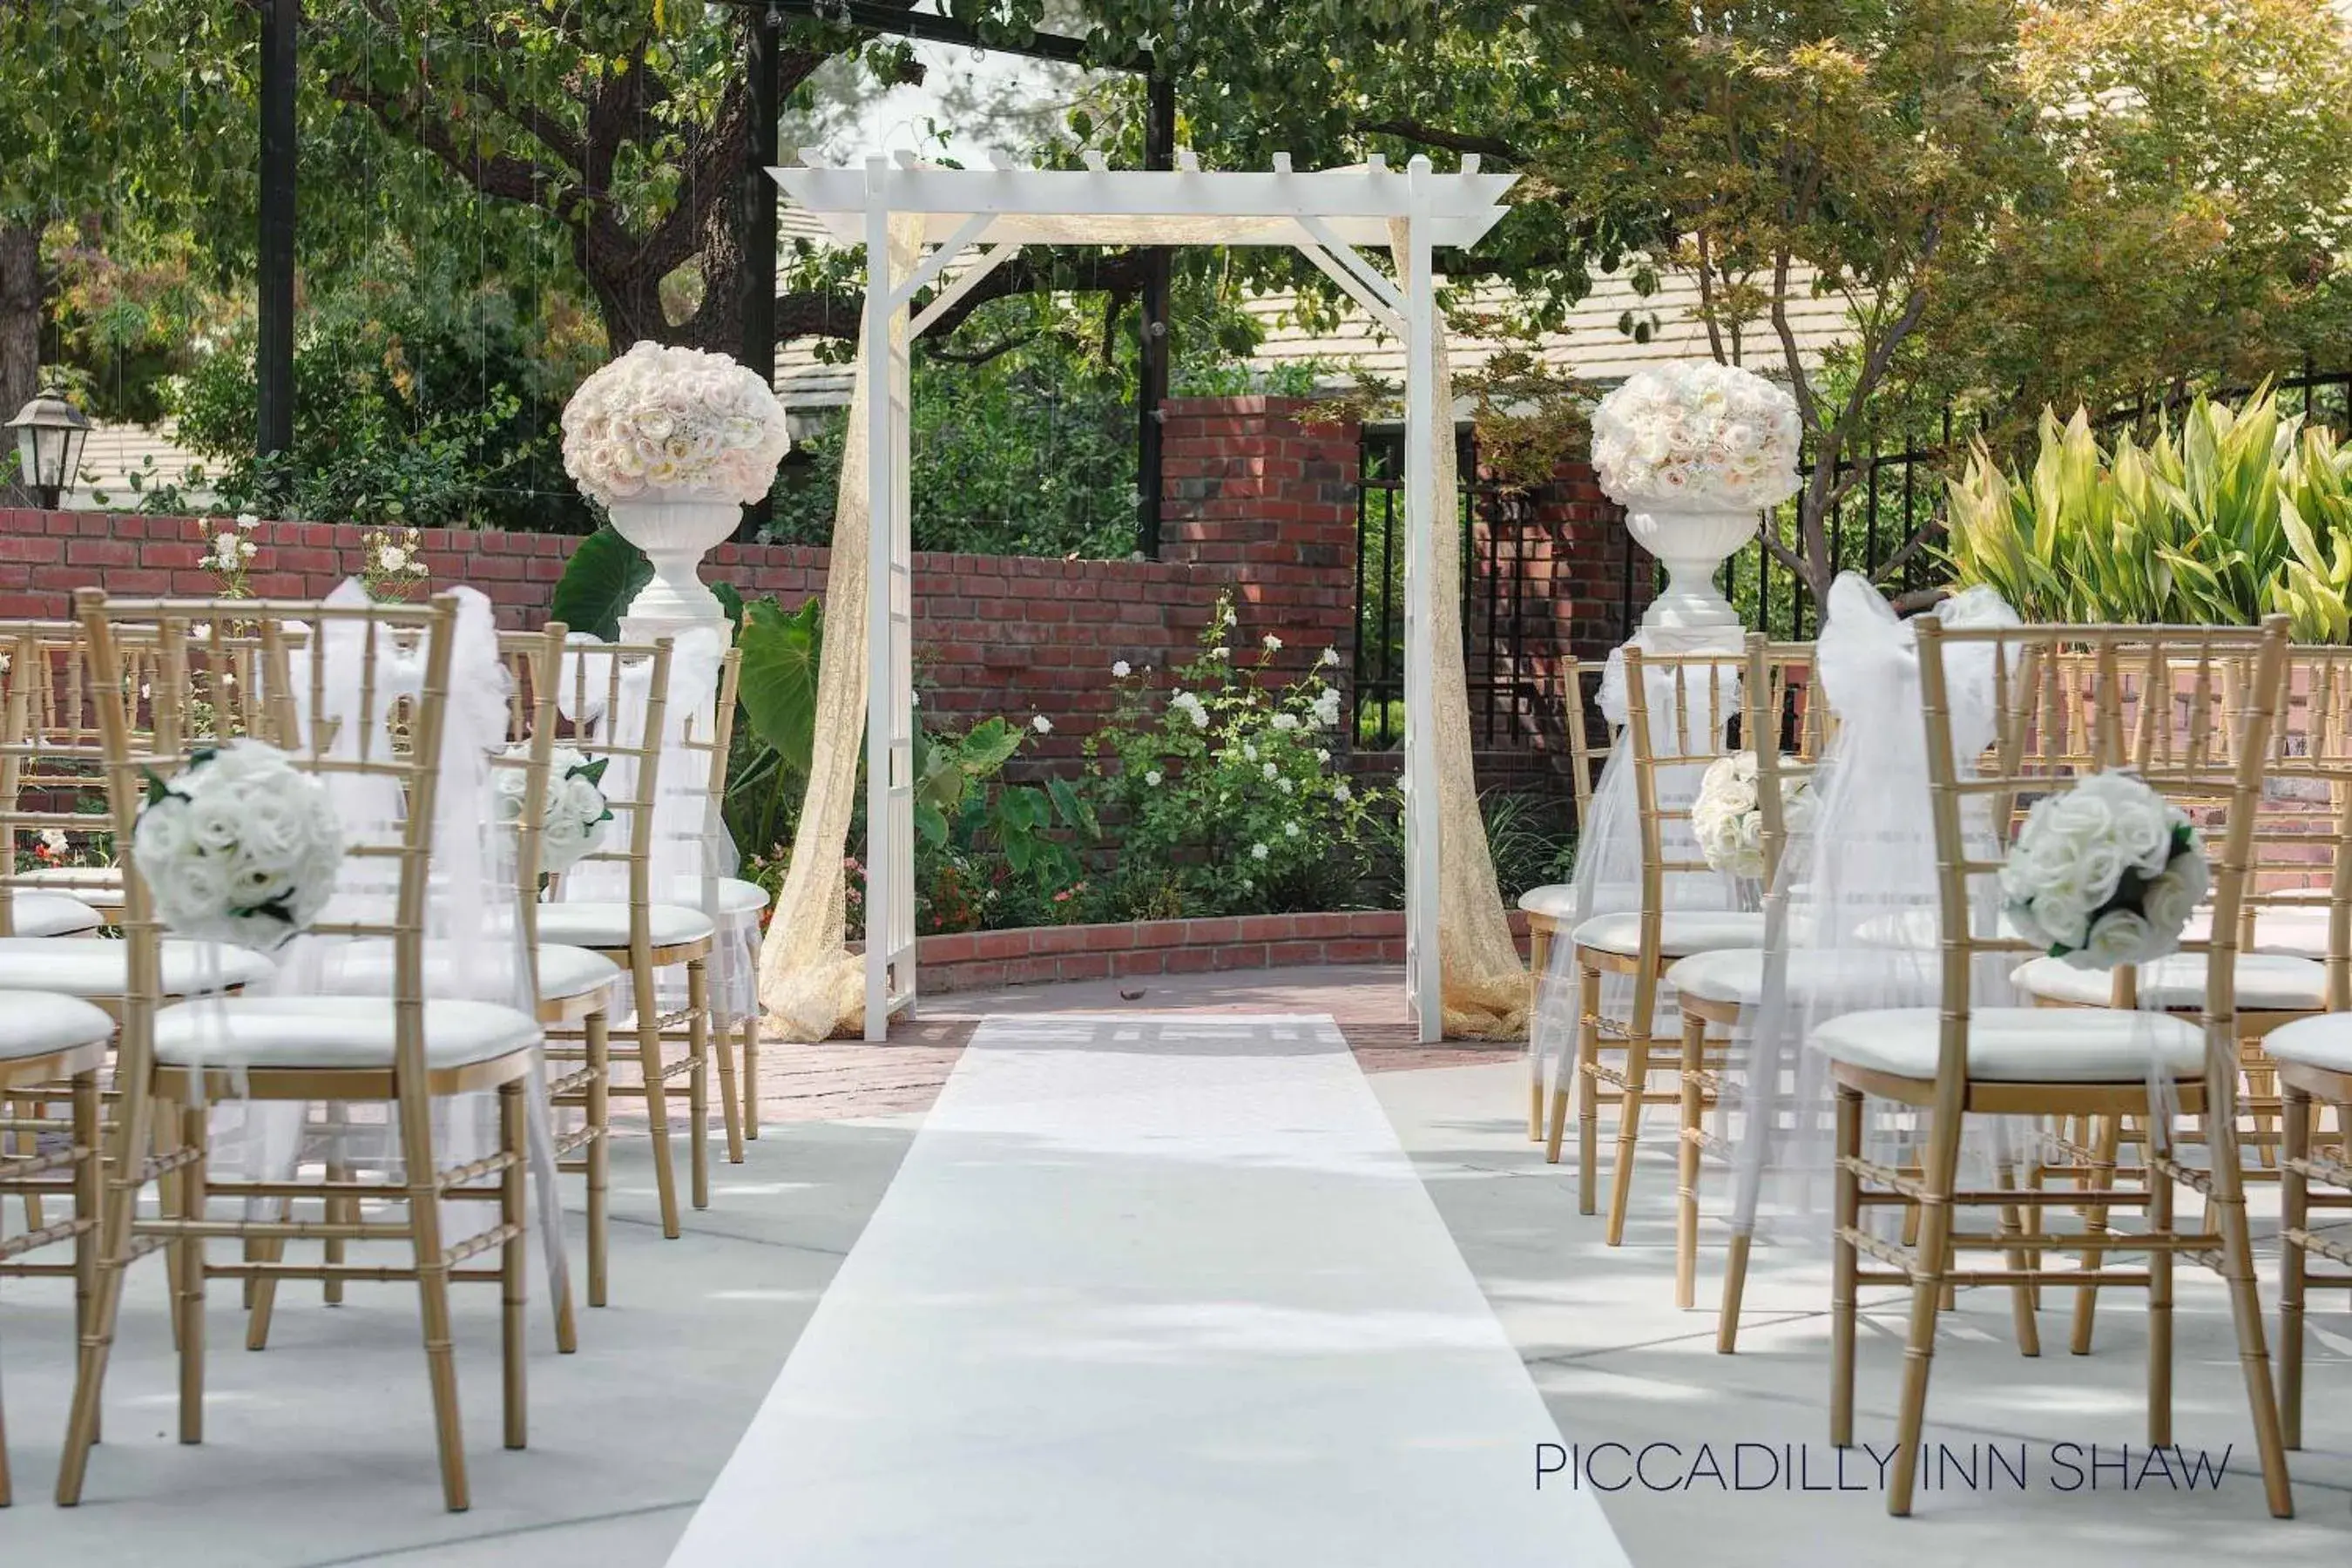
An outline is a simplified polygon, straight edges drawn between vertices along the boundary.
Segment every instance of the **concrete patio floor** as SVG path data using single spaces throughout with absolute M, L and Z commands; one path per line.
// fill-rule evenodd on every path
M 458 1343 L 475 1506 L 464 1516 L 440 1510 L 412 1291 L 401 1286 L 352 1286 L 347 1305 L 326 1309 L 309 1288 L 286 1287 L 270 1350 L 247 1353 L 232 1284 L 212 1288 L 206 1444 L 184 1449 L 173 1441 L 174 1387 L 160 1264 L 134 1272 L 87 1503 L 64 1512 L 47 1503 L 67 1392 L 70 1295 L 51 1282 L 0 1281 L 0 1354 L 18 1505 L 0 1513 L 0 1562 L 289 1568 L 347 1564 L 660 1564 L 751 1416 L 818 1298 L 881 1196 L 977 1016 L 1057 1010 L 1326 1011 L 1339 1018 L 1451 1231 L 1570 1442 L 1653 1449 L 1653 1480 L 1687 1478 L 1703 1442 L 1723 1456 L 1743 1442 L 1751 1482 L 1766 1451 L 1798 1445 L 1815 1485 L 1826 1482 L 1826 1269 L 1759 1248 L 1741 1354 L 1713 1351 L 1720 1229 L 1707 1233 L 1698 1311 L 1671 1308 L 1671 1146 L 1648 1139 L 1626 1246 L 1604 1247 L 1598 1220 L 1576 1215 L 1571 1171 L 1546 1166 L 1524 1135 L 1522 1068 L 1515 1050 L 1412 1046 L 1392 968 L 1118 982 L 937 1000 L 901 1044 L 769 1047 L 761 1072 L 770 1122 L 743 1166 L 715 1165 L 712 1203 L 675 1243 L 659 1238 L 644 1138 L 615 1139 L 613 1306 L 583 1315 L 580 1354 L 559 1358 L 534 1300 L 530 1448 L 499 1448 L 494 1298 L 484 1287 L 458 1293 Z M 2179 1289 L 2175 1437 L 2185 1450 L 2231 1451 L 2221 1490 L 2122 1489 L 2111 1470 L 2069 1492 L 2054 1444 L 2143 1455 L 2145 1317 L 2131 1291 L 2104 1297 L 2094 1354 L 2065 1354 L 2066 1291 L 2045 1297 L 2039 1361 L 2016 1355 L 2005 1293 L 1969 1292 L 1947 1322 L 1936 1362 L 1931 1436 L 1960 1455 L 2025 1446 L 2027 1487 L 1969 1490 L 1952 1467 L 1909 1521 L 1888 1521 L 1877 1491 L 1624 1488 L 1604 1504 L 1634 1563 L 1943 1565 L 2008 1556 L 2024 1563 L 2340 1563 L 2352 1544 L 2352 1340 L 2340 1295 L 2316 1302 L 2305 1451 L 2294 1458 L 2299 1519 L 2281 1525 L 2265 1517 L 2225 1303 L 2210 1275 L 2184 1268 Z M 1884 1449 L 1890 1439 L 1903 1308 L 1889 1300 L 1867 1312 L 1856 1436 Z M 1607 1483 L 1625 1470 L 1613 1453 L 1596 1472 Z M 1332 1434 L 1332 1462 L 1346 1463 L 1347 1434 Z

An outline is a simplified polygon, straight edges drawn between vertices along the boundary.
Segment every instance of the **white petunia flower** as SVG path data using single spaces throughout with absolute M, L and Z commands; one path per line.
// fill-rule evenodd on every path
M 1344 805 L 1352 799 L 1352 792 L 1348 783 L 1342 782 L 1334 786 L 1334 798 Z
M 254 542 L 248 539 L 241 542 L 239 548 L 240 556 L 248 560 L 254 557 L 257 552 L 257 546 Z
M 1033 716 L 1032 726 L 1035 732 L 1042 736 L 1050 734 L 1053 731 L 1054 727 L 1050 720 L 1043 714 Z
M 1319 764 L 1328 764 L 1332 753 L 1326 748 L 1318 748 L 1315 752 L 1316 761 Z
M 1341 659 L 1335 647 L 1326 646 L 1318 657 L 1318 664 L 1327 667 L 1338 666 Z
M 1115 679 L 1125 679 L 1131 674 L 1131 668 L 1128 661 L 1121 659 L 1114 662 L 1111 668 L 1111 672 Z
M 1269 632 L 1262 637 L 1262 644 L 1266 652 L 1278 652 L 1284 646 L 1280 637 Z
M 260 521 L 256 514 L 249 512 L 238 514 L 235 520 L 236 527 L 240 530 L 250 530 L 259 527 Z

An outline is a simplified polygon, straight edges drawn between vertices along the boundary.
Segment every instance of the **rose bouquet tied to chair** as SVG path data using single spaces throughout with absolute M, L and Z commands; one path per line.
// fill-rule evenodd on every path
M 2007 916 L 2023 937 L 2048 948 L 2050 955 L 2079 969 L 2106 969 L 2147 962 L 2178 952 L 2182 932 L 2210 887 L 2210 867 L 2189 818 L 2145 782 L 2123 771 L 2096 773 L 2034 804 L 1999 875 Z
M 342 860 L 342 834 L 335 810 L 324 789 L 273 746 L 247 739 L 193 753 L 188 766 L 169 780 L 149 773 L 147 799 L 138 817 L 131 847 L 164 927 L 182 936 L 274 952 L 312 923 L 333 892 Z

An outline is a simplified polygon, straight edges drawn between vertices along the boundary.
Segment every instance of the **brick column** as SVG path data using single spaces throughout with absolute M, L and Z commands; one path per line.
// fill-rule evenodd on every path
M 1166 405 L 1162 558 L 1225 580 L 1234 591 L 1244 647 L 1272 632 L 1286 643 L 1276 665 L 1288 676 L 1307 669 L 1327 645 L 1339 651 L 1342 677 L 1353 668 L 1359 430 L 1352 423 L 1307 424 L 1298 417 L 1306 400 L 1255 396 L 1171 399 Z

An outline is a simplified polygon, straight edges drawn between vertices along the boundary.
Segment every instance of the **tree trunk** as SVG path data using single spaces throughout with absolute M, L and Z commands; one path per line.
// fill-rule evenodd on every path
M 36 226 L 0 223 L 0 422 L 12 417 L 37 392 L 42 298 L 39 276 L 39 232 Z M 30 492 L 22 487 L 0 483 L 0 504 L 32 505 Z M 14 472 L 14 441 L 0 458 L 0 469 Z

